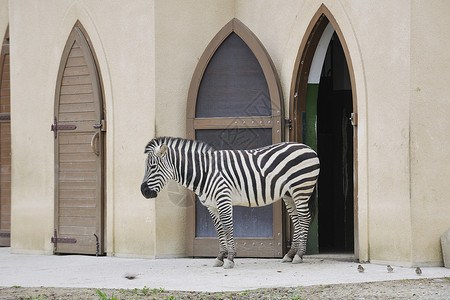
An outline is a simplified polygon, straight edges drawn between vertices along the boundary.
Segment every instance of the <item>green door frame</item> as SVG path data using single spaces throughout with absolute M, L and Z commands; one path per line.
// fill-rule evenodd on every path
M 316 129 L 317 119 L 317 104 L 319 87 L 319 83 L 308 83 L 306 93 L 306 100 L 305 111 L 302 117 L 305 120 L 303 130 L 303 143 L 309 146 L 317 152 L 317 133 Z M 318 216 L 318 195 L 317 191 L 312 195 L 314 203 L 309 207 L 315 207 L 312 211 L 312 219 L 308 233 L 307 246 L 307 254 L 315 254 L 319 253 L 319 239 Z

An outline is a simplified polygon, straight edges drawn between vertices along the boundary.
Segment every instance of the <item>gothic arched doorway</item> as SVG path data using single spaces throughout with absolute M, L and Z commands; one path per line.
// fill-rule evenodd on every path
M 357 121 L 353 71 L 349 54 L 342 33 L 333 17 L 323 4 L 313 19 L 302 42 L 296 62 L 291 91 L 290 115 L 293 125 L 290 134 L 290 140 L 304 143 L 309 145 L 317 151 L 321 162 L 321 171 L 314 201 L 315 212 L 308 236 L 308 253 L 352 252 L 357 254 L 355 247 L 357 243 L 357 204 L 356 200 L 357 186 L 355 179 L 357 169 L 356 150 L 356 131 Z
M 83 27 L 77 21 L 68 39 L 61 60 L 56 89 L 55 102 L 55 115 L 52 127 L 55 139 L 55 227 L 53 240 L 55 253 L 100 254 L 104 254 L 104 232 L 103 228 L 104 212 L 104 140 L 105 130 L 103 100 L 100 76 L 93 51 Z

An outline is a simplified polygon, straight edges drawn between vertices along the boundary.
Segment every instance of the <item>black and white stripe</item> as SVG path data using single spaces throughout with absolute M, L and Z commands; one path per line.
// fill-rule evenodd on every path
M 224 267 L 233 267 L 233 260 L 236 253 L 233 237 L 232 212 L 232 205 L 236 205 L 252 207 L 268 205 L 281 199 L 285 201 L 289 213 L 294 224 L 294 233 L 292 247 L 283 259 L 285 261 L 300 262 L 306 250 L 306 239 L 311 218 L 308 206 L 308 201 L 315 187 L 319 171 L 319 161 L 316 153 L 306 145 L 295 143 L 281 143 L 251 150 L 216 150 L 202 142 L 175 138 L 166 137 L 154 139 L 147 144 L 145 151 L 148 156 L 146 162 L 146 170 L 141 189 L 143 195 L 147 198 L 154 198 L 163 187 L 169 179 L 173 179 L 196 193 L 202 204 L 207 207 L 213 219 L 219 238 L 221 249 L 215 265 L 222 265 L 224 257 L 228 256 Z

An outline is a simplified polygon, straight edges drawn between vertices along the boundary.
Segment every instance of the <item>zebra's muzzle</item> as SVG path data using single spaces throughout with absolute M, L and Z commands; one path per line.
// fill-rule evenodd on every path
M 148 186 L 146 182 L 143 182 L 141 186 L 141 192 L 144 197 L 148 199 L 152 198 L 156 198 L 157 194 L 157 192 L 153 190 L 151 190 Z

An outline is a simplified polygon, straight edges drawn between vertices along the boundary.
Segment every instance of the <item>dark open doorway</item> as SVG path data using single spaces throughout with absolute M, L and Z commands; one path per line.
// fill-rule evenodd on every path
M 334 33 L 329 44 L 323 65 L 319 87 L 317 103 L 317 149 L 321 164 L 321 172 L 318 184 L 318 209 L 319 253 L 354 252 L 354 202 L 353 197 L 354 193 L 353 182 L 353 129 L 350 119 L 353 110 L 352 99 L 352 92 L 348 68 L 343 49 L 336 33 Z

